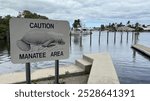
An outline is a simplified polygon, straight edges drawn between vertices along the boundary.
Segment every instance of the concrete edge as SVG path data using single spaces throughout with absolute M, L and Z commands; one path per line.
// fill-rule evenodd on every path
M 136 45 L 131 45 L 131 49 L 132 48 L 145 55 L 149 57 L 150 57 L 150 52 L 148 52 L 148 51 L 141 48 L 140 47 L 140 46 L 136 46 L 141 44 L 138 44 Z M 140 45 L 143 47 L 147 48 L 149 48 L 143 45 Z
M 78 72 L 74 73 L 64 74 L 59 75 L 60 80 L 61 78 L 70 77 L 82 75 L 86 75 L 85 74 L 84 70 L 83 72 Z M 35 82 L 39 81 L 50 80 L 54 80 L 55 78 L 55 76 L 50 76 L 52 77 L 45 77 L 36 79 L 32 79 L 31 81 L 34 85 L 35 83 Z M 27 82 L 25 81 L 22 81 L 13 83 L 11 84 L 23 84 Z
M 93 59 L 93 62 L 89 76 L 88 82 L 86 83 L 91 84 L 101 84 L 99 83 L 105 84 L 103 83 L 112 84 L 120 84 L 118 76 L 115 68 L 111 59 L 111 56 L 107 53 L 100 53 L 96 54 L 84 55 L 85 56 L 91 59 L 89 60 L 92 61 Z M 108 57 L 109 57 L 109 60 L 108 60 L 110 64 L 111 69 L 109 70 L 112 70 L 113 73 L 111 74 L 107 74 L 110 76 L 103 75 L 105 74 L 102 75 L 98 73 L 97 72 L 98 75 L 94 78 L 90 76 L 93 76 L 92 71 L 92 70 L 96 68 L 97 68 L 97 64 L 101 65 L 105 65 L 106 67 L 109 65 L 102 63 L 103 64 L 99 64 L 101 60 L 99 57 L 99 56 Z M 101 80 L 100 81 L 102 81 L 102 82 L 97 82 L 98 81 L 99 81 L 99 80 L 95 81 L 97 80 L 94 79 L 99 79 L 98 77 L 104 77 L 106 78 L 102 78 L 105 80 Z M 108 81 L 108 78 L 111 77 L 111 80 Z M 98 71 L 97 69 L 95 72 L 94 70 L 94 73 Z M 105 72 L 107 72 L 106 69 Z M 102 67 L 101 69 L 103 69 Z

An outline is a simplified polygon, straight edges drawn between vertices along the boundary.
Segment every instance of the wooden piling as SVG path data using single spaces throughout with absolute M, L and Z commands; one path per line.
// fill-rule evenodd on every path
M 109 31 L 107 31 L 107 45 L 109 41 Z
M 122 40 L 123 32 L 121 32 L 121 38 L 120 42 L 122 45 Z
M 116 42 L 116 30 L 114 33 L 114 45 Z
M 90 29 L 90 47 L 92 44 L 92 31 Z
M 101 30 L 99 30 L 99 45 L 100 43 L 100 42 Z
M 127 30 L 127 44 L 128 42 L 128 36 L 129 32 Z

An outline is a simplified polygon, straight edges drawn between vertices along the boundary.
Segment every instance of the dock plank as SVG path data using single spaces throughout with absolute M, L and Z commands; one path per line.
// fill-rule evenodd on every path
M 140 44 L 134 44 L 136 45 L 132 45 L 131 47 L 137 50 L 146 55 L 150 57 L 150 48 Z

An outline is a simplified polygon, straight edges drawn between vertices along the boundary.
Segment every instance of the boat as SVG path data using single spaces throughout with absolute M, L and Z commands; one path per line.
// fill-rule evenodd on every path
M 81 28 L 73 28 L 71 31 L 72 36 L 73 35 L 77 34 L 88 35 L 90 34 L 90 29 L 83 27 L 85 28 L 79 27 Z

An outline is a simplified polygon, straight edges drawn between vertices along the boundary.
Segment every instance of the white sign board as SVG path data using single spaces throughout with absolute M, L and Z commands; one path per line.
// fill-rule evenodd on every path
M 64 59 L 69 57 L 69 40 L 70 40 L 69 36 L 70 30 L 69 23 L 66 21 L 52 20 L 34 19 L 17 18 L 13 18 L 11 19 L 10 20 L 10 39 L 11 57 L 11 61 L 14 63 L 22 63 L 33 62 L 49 60 L 55 60 Z

